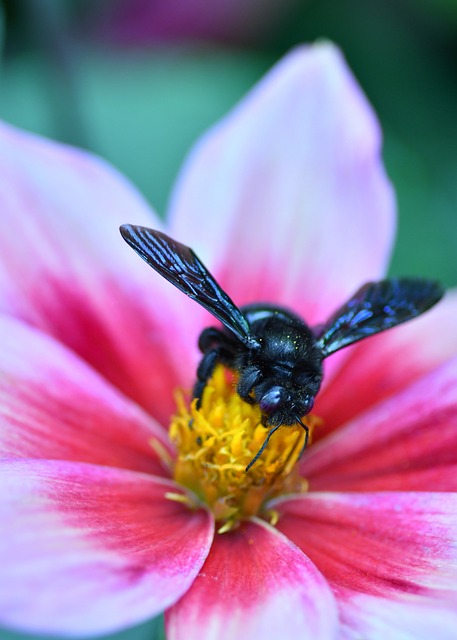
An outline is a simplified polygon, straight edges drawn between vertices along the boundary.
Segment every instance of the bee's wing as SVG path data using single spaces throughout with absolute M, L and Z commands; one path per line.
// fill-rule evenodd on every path
M 351 299 L 335 312 L 325 324 L 315 328 L 317 340 L 317 346 L 321 348 L 324 358 L 346 346 L 410 320 L 428 310 L 442 298 L 444 291 L 440 284 L 434 281 L 416 278 L 393 278 L 382 281 L 367 283 L 358 290 Z
M 120 227 L 121 234 L 126 242 L 154 269 L 167 280 L 206 309 L 236 336 L 245 346 L 252 347 L 256 342 L 251 333 L 249 325 L 242 313 L 211 275 L 193 251 L 188 247 L 155 230 L 140 226 L 127 224 Z

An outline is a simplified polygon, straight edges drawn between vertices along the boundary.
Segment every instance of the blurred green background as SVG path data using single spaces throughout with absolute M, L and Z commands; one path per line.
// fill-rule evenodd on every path
M 202 131 L 227 112 L 270 66 L 295 44 L 323 37 L 337 42 L 381 119 L 385 137 L 384 155 L 387 168 L 396 188 L 399 207 L 399 235 L 391 269 L 392 273 L 434 276 L 453 286 L 457 281 L 457 0 L 232 0 L 13 0 L 0 2 L 0 36 L 2 59 L 0 74 L 0 117 L 24 128 L 92 150 L 111 161 L 134 182 L 160 214 L 165 213 L 171 186 L 186 152 Z M 127 640 L 162 637 L 162 621 L 154 621 L 112 637 Z M 12 640 L 25 637 L 12 632 L 0 632 L 0 638 Z

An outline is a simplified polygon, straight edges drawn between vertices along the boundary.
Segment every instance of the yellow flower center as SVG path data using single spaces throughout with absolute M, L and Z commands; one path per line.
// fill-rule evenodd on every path
M 275 523 L 275 514 L 266 512 L 265 505 L 268 500 L 281 494 L 307 491 L 307 482 L 299 474 L 295 464 L 303 448 L 306 432 L 300 425 L 284 426 L 276 431 L 262 455 L 246 473 L 246 468 L 261 447 L 269 430 L 261 424 L 261 414 L 258 406 L 245 403 L 236 392 L 236 375 L 219 365 L 204 389 L 201 406 L 197 411 L 195 400 L 188 406 L 181 393 L 177 397 L 177 412 L 170 425 L 170 436 L 177 449 L 177 458 L 174 465 L 174 479 L 180 484 L 188 488 L 211 509 L 216 520 L 220 522 L 219 532 L 227 531 L 234 527 L 239 521 L 257 514 Z M 308 415 L 303 420 L 310 430 L 310 443 L 314 426 L 320 421 L 317 417 Z

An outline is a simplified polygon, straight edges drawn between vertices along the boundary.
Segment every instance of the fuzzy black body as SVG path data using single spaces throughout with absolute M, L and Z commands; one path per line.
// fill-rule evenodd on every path
M 236 392 L 247 402 L 258 404 L 262 412 L 264 423 L 270 426 L 289 425 L 296 423 L 297 419 L 309 412 L 322 381 L 322 354 L 316 344 L 316 339 L 310 327 L 300 318 L 288 310 L 270 305 L 254 304 L 239 308 L 248 323 L 252 335 L 256 337 L 256 342 L 250 349 L 241 344 L 228 329 L 211 327 L 204 330 L 199 338 L 199 347 L 204 354 L 197 373 L 197 380 L 194 390 L 194 396 L 200 399 L 207 381 L 217 363 L 221 363 L 240 374 Z

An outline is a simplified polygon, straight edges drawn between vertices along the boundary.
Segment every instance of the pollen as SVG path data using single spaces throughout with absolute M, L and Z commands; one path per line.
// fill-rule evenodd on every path
M 257 405 L 245 403 L 236 392 L 236 375 L 219 365 L 205 387 L 199 410 L 195 399 L 187 403 L 183 393 L 177 393 L 177 411 L 171 422 L 170 437 L 178 452 L 173 471 L 175 481 L 189 489 L 204 503 L 209 507 L 219 525 L 219 532 L 223 533 L 235 527 L 241 520 L 257 515 L 275 525 L 278 516 L 266 507 L 268 500 L 283 494 L 307 491 L 307 481 L 300 476 L 296 463 L 303 449 L 306 432 L 300 425 L 284 426 L 275 432 L 259 459 L 246 471 L 247 467 L 261 447 L 269 430 L 261 422 L 261 414 Z M 313 429 L 321 420 L 309 414 L 302 419 L 309 429 L 311 442 Z

